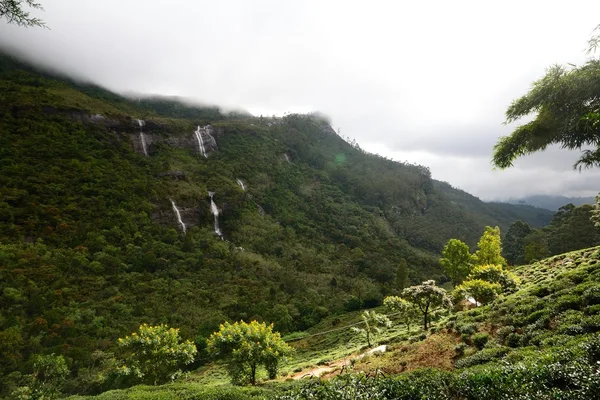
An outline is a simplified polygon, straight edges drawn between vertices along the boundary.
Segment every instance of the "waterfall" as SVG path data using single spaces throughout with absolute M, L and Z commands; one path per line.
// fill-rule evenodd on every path
M 219 227 L 219 223 L 218 219 L 219 215 L 219 211 L 213 199 L 215 192 L 212 192 L 208 191 L 211 201 L 211 213 L 213 214 L 214 218 L 214 231 L 218 236 L 222 238 L 223 235 Z
M 145 141 L 145 136 L 142 130 L 142 127 L 145 126 L 145 122 L 143 120 L 137 119 L 138 125 L 140 128 L 140 139 L 145 156 L 148 156 L 146 140 Z
M 243 191 L 246 191 L 246 187 L 244 183 L 241 179 L 236 179 L 236 181 L 240 187 L 241 187 Z
M 179 223 L 184 234 L 186 233 L 186 228 L 185 224 L 182 220 L 180 212 L 173 200 L 170 200 L 172 205 L 173 211 L 175 212 L 178 222 Z
M 198 126 L 196 131 L 194 132 L 197 140 L 198 141 L 199 149 L 200 153 L 206 158 L 209 156 L 206 153 L 202 136 L 202 130 L 204 130 L 204 128 L 200 128 L 200 126 Z
M 289 163 L 291 162 L 289 155 L 286 153 L 284 153 L 283 156 L 285 160 Z

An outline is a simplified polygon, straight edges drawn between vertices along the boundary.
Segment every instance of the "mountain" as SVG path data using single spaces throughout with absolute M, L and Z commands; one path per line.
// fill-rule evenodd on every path
M 115 352 L 117 338 L 133 331 L 140 323 L 164 323 L 181 328 L 182 336 L 195 339 L 199 347 L 223 320 L 254 319 L 271 321 L 283 333 L 309 328 L 328 315 L 379 305 L 384 295 L 397 292 L 403 285 L 428 279 L 447 280 L 438 264 L 439 252 L 449 238 L 461 238 L 473 247 L 486 225 L 498 225 L 504 230 L 518 218 L 538 227 L 549 223 L 553 213 L 529 206 L 486 203 L 433 178 L 424 166 L 399 163 L 365 152 L 341 139 L 323 118 L 316 115 L 290 115 L 283 118 L 256 118 L 243 113 L 225 113 L 215 107 L 202 107 L 163 97 L 127 98 L 93 85 L 42 72 L 4 55 L 0 59 L 0 349 L 0 372 L 3 393 L 18 385 L 19 375 L 31 372 L 31 357 L 38 353 L 64 354 L 74 375 L 69 391 L 95 390 L 92 383 L 82 381 L 81 372 L 95 363 L 94 351 Z
M 572 204 L 576 206 L 580 206 L 586 204 L 594 204 L 596 198 L 592 197 L 568 197 L 562 196 L 540 195 L 533 195 L 517 199 L 509 199 L 507 203 L 514 204 L 529 205 L 553 211 L 557 211 L 561 207 L 568 204 Z

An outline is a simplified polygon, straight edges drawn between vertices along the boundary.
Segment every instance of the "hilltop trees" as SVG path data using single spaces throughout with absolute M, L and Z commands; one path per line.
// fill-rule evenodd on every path
M 442 258 L 439 260 L 444 268 L 446 273 L 451 279 L 455 285 L 460 284 L 466 277 L 469 273 L 471 268 L 471 255 L 467 244 L 457 239 L 450 239 L 442 251 Z
M 428 280 L 419 285 L 414 286 L 404 289 L 402 293 L 403 298 L 416 305 L 423 315 L 423 325 L 425 330 L 427 330 L 429 322 L 429 315 L 434 311 L 438 309 L 452 307 L 452 302 L 446 291 L 442 288 L 436 286 L 434 280 Z
M 262 364 L 266 369 L 271 380 L 276 377 L 280 360 L 285 357 L 293 354 L 293 349 L 282 340 L 279 332 L 273 332 L 273 325 L 268 325 L 254 321 L 247 323 L 240 321 L 233 324 L 227 322 L 221 325 L 219 331 L 212 334 L 207 341 L 207 352 L 214 357 L 225 360 L 227 364 L 227 370 L 233 384 L 241 385 L 247 383 L 255 385 L 257 369 Z
M 179 330 L 165 325 L 151 326 L 144 324 L 139 327 L 139 330 L 124 338 L 119 338 L 118 344 L 125 352 L 125 359 L 123 365 L 117 370 L 120 374 L 133 377 L 141 382 L 155 385 L 174 379 L 180 372 L 180 366 L 192 362 L 197 352 L 196 347 L 190 340 L 180 343 Z

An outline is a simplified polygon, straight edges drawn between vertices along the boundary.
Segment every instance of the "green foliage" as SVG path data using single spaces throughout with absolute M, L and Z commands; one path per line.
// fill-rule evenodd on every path
M 478 333 L 473 336 L 472 341 L 476 348 L 477 347 L 480 351 L 486 345 L 489 340 L 489 335 L 486 333 Z
M 600 59 L 590 59 L 581 66 L 568 66 L 557 65 L 550 67 L 542 78 L 534 82 L 529 92 L 512 103 L 506 111 L 506 122 L 512 122 L 536 112 L 535 120 L 518 127 L 508 136 L 502 137 L 494 147 L 493 163 L 500 168 L 509 168 L 517 157 L 543 150 L 549 145 L 558 144 L 562 147 L 573 150 L 577 149 L 582 150 L 582 155 L 573 167 L 591 167 L 600 165 L 600 152 L 597 139 L 600 127 L 600 115 L 598 111 L 598 101 L 600 90 L 598 79 L 600 72 Z M 584 150 L 588 146 L 593 148 Z
M 401 319 L 406 325 L 408 331 L 410 334 L 410 325 L 413 320 L 418 316 L 418 310 L 414 304 L 398 296 L 388 296 L 384 298 L 383 304 L 387 309 L 391 313 L 395 313 L 399 314 Z
M 501 290 L 508 293 L 515 291 L 519 283 L 519 279 L 512 273 L 506 270 L 500 265 L 477 265 L 472 271 L 468 278 L 470 280 L 481 280 L 501 285 Z
M 44 10 L 40 4 L 33 0 L 0 0 L 0 19 L 5 18 L 9 24 L 15 24 L 21 26 L 32 26 L 45 27 L 44 22 L 38 18 L 31 17 L 29 12 L 25 11 L 24 6 L 25 5 L 34 9 Z
M 471 268 L 471 256 L 468 245 L 457 239 L 450 239 L 442 251 L 442 258 L 440 258 L 440 264 L 443 266 L 446 273 L 452 280 L 455 285 L 459 284 L 469 275 Z
M 472 297 L 475 301 L 477 305 L 486 304 L 492 302 L 502 291 L 502 286 L 498 283 L 494 283 L 480 279 L 469 279 L 456 288 L 455 291 L 461 294 L 463 298 L 466 297 Z
M 494 264 L 505 265 L 506 262 L 502 255 L 500 228 L 487 226 L 478 243 L 476 252 L 472 255 L 472 263 L 477 266 L 478 265 Z
M 363 312 L 362 317 L 362 327 L 351 327 L 352 331 L 353 331 L 364 336 L 367 342 L 367 345 L 370 347 L 376 343 L 377 335 L 382 332 L 382 328 L 390 328 L 392 324 L 391 320 L 385 315 L 377 313 L 374 311 L 367 311 L 369 310 Z
M 429 314 L 439 309 L 448 309 L 452 307 L 452 303 L 450 298 L 444 289 L 436 286 L 434 280 L 424 281 L 421 285 L 412 286 L 403 290 L 402 297 L 417 306 L 423 315 L 423 320 L 424 330 L 428 330 Z
M 49 354 L 51 355 L 35 355 L 33 358 L 33 373 L 26 378 L 27 386 L 18 387 L 10 396 L 17 399 L 37 400 L 38 399 L 52 399 L 59 398 L 64 384 L 70 372 L 65 360 L 62 355 Z
M 123 364 L 116 369 L 118 373 L 127 376 L 132 376 L 141 382 L 155 385 L 175 379 L 181 372 L 181 366 L 192 363 L 197 352 L 196 346 L 190 341 L 181 342 L 178 329 L 170 328 L 166 325 L 150 326 L 146 324 L 142 324 L 137 331 L 124 338 L 119 338 L 118 345 L 124 351 Z
M 519 220 L 511 224 L 503 240 L 503 250 L 502 254 L 509 265 L 521 265 L 526 262 L 525 255 L 525 237 L 531 233 L 533 229 L 526 223 Z
M 282 340 L 279 332 L 273 332 L 273 325 L 268 325 L 254 321 L 248 324 L 243 321 L 232 324 L 227 322 L 221 325 L 219 331 L 212 334 L 207 341 L 207 350 L 209 354 L 216 358 L 225 360 L 232 383 L 239 385 L 247 383 L 256 384 L 257 367 L 263 365 L 266 369 L 270 379 L 275 379 L 277 374 L 280 361 L 293 354 L 293 349 Z

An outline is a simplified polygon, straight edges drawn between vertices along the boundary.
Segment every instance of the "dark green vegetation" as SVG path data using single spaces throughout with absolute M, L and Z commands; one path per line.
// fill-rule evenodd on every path
M 160 98 L 130 100 L 94 86 L 42 74 L 3 55 L 0 63 L 0 357 L 1 393 L 9 393 L 32 373 L 35 354 L 61 354 L 66 360 L 70 373 L 63 389 L 68 393 L 91 393 L 131 382 L 109 376 L 106 367 L 119 357 L 116 339 L 136 329 L 141 323 L 162 324 L 180 328 L 182 338 L 195 340 L 200 354 L 191 369 L 205 362 L 205 339 L 225 320 L 253 319 L 275 323 L 275 329 L 284 333 L 309 328 L 328 315 L 379 305 L 386 294 L 398 293 L 403 285 L 434 277 L 441 283 L 446 279 L 437 261 L 443 244 L 454 236 L 473 246 L 486 225 L 505 227 L 518 218 L 538 227 L 550 221 L 551 213 L 522 205 L 488 204 L 432 178 L 426 167 L 399 163 L 366 153 L 340 139 L 322 118 L 294 115 L 279 119 L 252 118 L 241 114 L 222 114 L 218 109 L 195 107 Z M 194 129 L 210 122 L 218 149 L 211 149 L 208 159 L 199 155 Z M 214 234 L 209 189 L 220 211 L 220 227 L 227 241 Z M 142 152 L 137 117 L 144 120 L 150 158 Z M 188 233 L 181 233 L 169 199 L 178 204 Z M 248 190 L 242 190 L 235 179 L 244 181 Z
M 194 383 L 178 383 L 155 388 L 142 387 L 104 393 L 99 399 L 170 398 L 205 399 L 353 399 L 358 398 L 381 399 L 509 400 L 524 399 L 560 399 L 595 400 L 600 386 L 600 246 L 557 256 L 513 270 L 521 281 L 520 289 L 514 293 L 498 297 L 493 303 L 467 311 L 459 311 L 433 323 L 430 331 L 412 337 L 404 334 L 387 338 L 389 348 L 386 353 L 357 360 L 343 371 L 337 368 L 338 377 L 330 380 L 309 380 L 271 384 L 248 390 L 229 388 L 216 389 Z M 311 343 L 325 352 L 334 343 L 341 347 L 343 342 L 333 341 L 338 333 L 332 333 Z
M 510 226 L 504 237 L 503 246 L 503 254 L 510 265 L 520 265 L 533 262 L 551 256 L 579 249 L 600 245 L 600 226 L 595 226 L 593 219 L 594 211 L 594 206 L 587 204 L 577 207 L 572 204 L 568 204 L 559 209 L 548 226 L 538 229 L 531 228 L 528 224 L 518 220 Z

